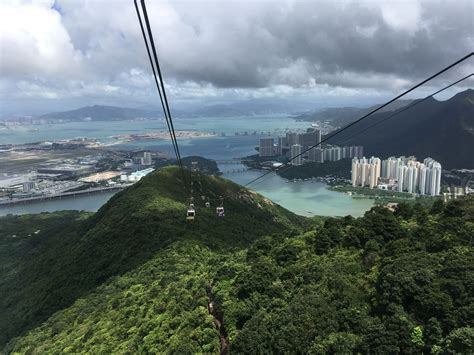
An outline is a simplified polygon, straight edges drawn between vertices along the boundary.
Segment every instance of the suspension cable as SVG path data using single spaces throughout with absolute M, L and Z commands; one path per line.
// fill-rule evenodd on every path
M 159 96 L 162 108 L 172 143 L 174 152 L 177 160 L 178 160 L 178 155 L 175 141 L 173 138 L 171 128 L 166 111 L 163 100 L 155 69 L 151 55 L 143 24 L 138 7 L 137 0 L 134 0 L 134 3 L 141 30 L 142 34 L 145 44 L 149 60 L 153 73 L 154 79 Z
M 310 150 L 319 146 L 323 143 L 365 119 L 370 116 L 379 111 L 390 104 L 399 99 L 440 75 L 454 67 L 473 56 L 474 52 L 471 52 L 458 60 L 451 64 L 417 84 L 390 100 L 366 114 L 360 118 L 352 122 L 341 129 L 330 135 L 324 139 L 320 142 L 304 150 L 300 153 L 292 158 L 286 163 L 276 168 L 271 169 L 263 174 L 253 179 L 244 185 L 242 186 L 246 187 L 258 181 L 264 177 L 272 173 L 280 170 L 287 165 L 292 161 L 297 158 L 301 156 Z
M 346 142 L 350 139 L 361 134 L 370 129 L 384 122 L 385 122 L 401 113 L 410 109 L 440 93 L 468 79 L 474 75 L 474 73 L 472 73 L 452 83 L 433 93 L 421 99 L 416 100 L 408 105 L 396 111 L 390 115 L 357 132 L 343 139 L 342 143 Z M 340 142 L 336 144 L 342 144 Z
M 141 0 L 141 5 L 146 27 L 147 29 L 149 44 L 152 50 L 154 61 L 154 66 L 152 59 L 151 62 L 152 68 L 156 67 L 156 71 L 153 69 L 154 78 L 159 92 L 163 110 L 166 118 L 171 138 L 174 144 L 178 165 L 182 173 L 184 186 L 187 187 L 187 181 L 181 157 L 170 110 L 163 79 L 160 67 L 157 53 L 149 20 L 146 7 L 145 1 Z M 137 4 L 137 0 L 135 0 L 135 4 L 145 42 L 148 47 L 148 44 L 146 38 Z M 148 48 L 149 60 L 152 58 Z
M 474 75 L 474 73 L 472 73 L 454 82 L 431 94 L 421 99 L 417 100 L 402 108 L 396 111 L 387 117 L 359 131 L 344 138 L 343 143 L 347 142 L 350 139 L 361 134 L 374 127 L 410 109 L 425 101 L 442 92 L 466 80 Z M 280 171 L 285 171 L 291 168 L 291 165 L 288 165 Z M 341 145 L 341 142 L 336 143 Z

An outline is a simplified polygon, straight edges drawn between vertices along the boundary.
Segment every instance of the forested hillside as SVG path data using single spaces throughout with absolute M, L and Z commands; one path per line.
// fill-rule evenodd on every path
M 117 196 L 92 217 L 71 213 L 60 216 L 44 215 L 0 218 L 3 228 L 0 233 L 2 251 L 12 255 L 6 267 L 1 266 L 1 291 L 9 301 L 1 303 L 1 313 L 10 315 L 1 323 L 5 352 L 92 352 L 124 352 L 217 353 L 223 349 L 232 353 L 471 353 L 474 349 L 474 252 L 472 237 L 474 233 L 474 199 L 456 200 L 444 205 L 440 200 L 430 207 L 402 205 L 394 212 L 378 206 L 357 219 L 351 217 L 308 220 L 298 217 L 267 200 L 220 178 L 199 176 L 204 191 L 214 198 L 226 192 L 235 192 L 226 204 L 226 217 L 218 220 L 213 211 L 199 206 L 196 221 L 184 223 L 186 193 L 181 192 L 175 168 L 165 168 Z M 25 228 L 10 238 L 20 221 L 34 232 L 35 224 L 46 219 L 56 227 L 29 237 Z M 61 218 L 76 221 L 61 232 L 57 227 Z M 32 248 L 28 237 L 38 243 Z
M 191 193 L 183 190 L 182 176 L 175 167 L 166 167 L 148 176 L 127 190 L 117 194 L 95 214 L 80 223 L 75 213 L 43 214 L 32 216 L 13 216 L 0 219 L 0 243 L 4 255 L 11 255 L 0 270 L 0 315 L 0 344 L 39 324 L 58 310 L 68 306 L 78 298 L 86 294 L 113 276 L 120 275 L 136 268 L 154 257 L 157 252 L 180 240 L 203 243 L 213 248 L 223 249 L 246 245 L 259 236 L 296 229 L 300 230 L 309 225 L 309 221 L 288 211 L 266 199 L 224 179 L 187 172 L 187 182 L 194 180 L 196 192 L 196 205 L 198 217 L 192 224 L 185 221 L 187 206 Z M 225 196 L 225 206 L 231 211 L 224 220 L 215 217 L 215 207 L 221 196 Z M 197 187 L 199 180 L 213 208 L 205 208 Z M 45 229 L 45 221 L 49 222 Z

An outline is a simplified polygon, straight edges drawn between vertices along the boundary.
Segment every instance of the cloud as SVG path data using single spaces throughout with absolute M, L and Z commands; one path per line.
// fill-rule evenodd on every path
M 62 25 L 60 14 L 47 8 L 52 4 L 47 1 L 41 1 L 20 5 L 16 2 L 2 2 L 0 9 L 1 54 L 0 59 L 2 76 L 22 79 L 27 77 L 40 76 L 52 77 L 65 74 L 69 76 L 73 73 L 80 71 L 81 61 L 81 55 L 75 49 L 68 32 Z
M 445 66 L 474 48 L 473 2 L 469 0 L 449 0 L 329 1 L 195 1 L 147 1 L 163 72 L 171 94 L 176 99 L 205 99 L 317 94 L 322 95 L 363 95 L 376 92 L 396 92 Z M 19 99 L 35 97 L 49 99 L 84 98 L 84 102 L 99 98 L 148 102 L 156 97 L 151 72 L 133 5 L 130 0 L 81 1 L 77 0 L 39 1 L 5 0 L 0 3 L 0 64 L 2 97 Z M 473 70 L 472 62 L 446 76 L 444 81 Z

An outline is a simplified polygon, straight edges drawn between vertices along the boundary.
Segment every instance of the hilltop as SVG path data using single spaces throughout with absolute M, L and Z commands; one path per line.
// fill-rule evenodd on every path
M 69 212 L 0 218 L 0 282 L 1 342 L 5 353 L 57 353 L 61 352 L 88 353 L 218 353 L 223 351 L 233 353 L 388 353 L 471 352 L 474 339 L 472 277 L 474 252 L 471 239 L 474 231 L 474 199 L 455 200 L 445 205 L 440 200 L 430 207 L 400 204 L 396 212 L 377 206 L 360 218 L 306 218 L 297 216 L 259 195 L 221 178 L 186 172 L 186 180 L 193 180 L 197 218 L 192 222 L 184 221 L 189 192 L 182 190 L 182 177 L 176 167 L 165 167 L 115 196 L 95 214 Z M 213 207 L 223 195 L 226 217 L 217 219 L 214 209 L 207 209 L 200 197 L 201 192 L 209 197 Z

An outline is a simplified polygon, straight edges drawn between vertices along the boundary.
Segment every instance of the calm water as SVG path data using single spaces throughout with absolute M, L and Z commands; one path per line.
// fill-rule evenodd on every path
M 248 187 L 269 198 L 273 201 L 290 210 L 300 215 L 309 216 L 319 215 L 326 216 L 340 216 L 351 215 L 355 217 L 361 216 L 373 206 L 373 201 L 368 199 L 354 199 L 345 194 L 328 190 L 326 184 L 314 181 L 288 181 L 275 174 L 270 174 L 258 182 Z M 241 173 L 225 173 L 239 167 L 232 164 L 222 164 L 219 169 L 224 172 L 224 177 L 240 184 L 244 184 L 257 177 L 263 173 L 259 171 L 251 170 Z
M 262 134 L 283 135 L 286 130 L 303 130 L 309 127 L 308 123 L 297 122 L 286 116 L 268 117 L 203 118 L 177 119 L 174 127 L 178 130 L 188 130 L 224 133 L 231 136 L 219 136 L 207 138 L 181 139 L 179 143 L 182 156 L 198 155 L 213 159 L 230 159 L 255 154 L 255 149 Z M 249 187 L 286 208 L 301 215 L 310 216 L 315 215 L 338 216 L 349 215 L 360 216 L 373 205 L 373 201 L 367 200 L 353 199 L 344 194 L 327 190 L 324 183 L 306 181 L 290 182 L 276 175 L 268 175 L 264 181 Z M 164 121 L 118 122 L 76 122 L 64 124 L 16 127 L 8 130 L 0 130 L 0 143 L 20 143 L 71 138 L 82 136 L 97 138 L 105 142 L 110 140 L 110 136 L 115 134 L 148 132 L 165 129 Z M 70 209 L 97 211 L 113 194 L 105 193 L 65 199 L 49 201 L 0 209 L 0 215 L 32 213 Z M 141 148 L 172 153 L 170 141 L 151 140 L 130 143 L 114 147 L 118 149 L 134 149 Z M 220 164 L 220 170 L 224 172 L 224 177 L 243 185 L 261 173 L 257 171 L 247 171 L 233 174 L 231 171 L 242 166 L 231 164 Z M 246 132 L 250 134 L 246 136 L 233 136 L 234 132 Z M 256 130 L 258 135 L 250 135 Z
M 134 133 L 140 133 L 163 130 L 167 130 L 165 120 L 146 120 L 144 121 L 108 121 L 86 122 L 74 122 L 59 124 L 30 125 L 11 127 L 7 129 L 0 129 L 0 143 L 7 143 L 16 144 L 52 140 L 69 139 L 79 137 L 97 138 L 103 142 L 113 141 L 110 136 L 119 134 Z M 232 135 L 236 132 L 242 133 L 246 131 L 250 134 L 254 132 L 262 133 L 281 134 L 287 130 L 303 130 L 309 127 L 308 123 L 298 122 L 287 116 L 253 117 L 246 117 L 218 118 L 213 117 L 207 118 L 180 118 L 173 121 L 176 130 L 189 130 L 203 132 L 214 132 L 221 134 Z M 157 145 L 170 145 L 165 141 L 158 141 Z
M 51 212 L 63 210 L 82 210 L 95 212 L 112 197 L 115 193 L 106 192 L 76 197 L 70 197 L 57 200 L 51 200 L 40 202 L 21 205 L 17 205 L 10 207 L 0 207 L 0 216 L 4 216 L 8 214 L 24 214 L 46 212 Z
M 340 216 L 351 215 L 356 217 L 364 214 L 373 204 L 372 200 L 364 199 L 353 199 L 345 194 L 328 190 L 325 184 L 320 182 L 304 181 L 289 182 L 275 174 L 267 176 L 260 182 L 249 187 L 284 207 L 300 215 L 309 216 L 319 215 L 328 216 Z M 100 193 L 96 194 L 58 200 L 53 200 L 5 208 L 0 208 L 0 216 L 8 214 L 16 214 L 37 213 L 45 211 L 74 210 L 97 211 L 114 193 Z M 243 166 L 235 164 L 220 164 L 220 170 L 224 172 L 224 177 L 240 184 L 244 184 L 262 173 L 254 170 L 236 173 L 230 171 Z

